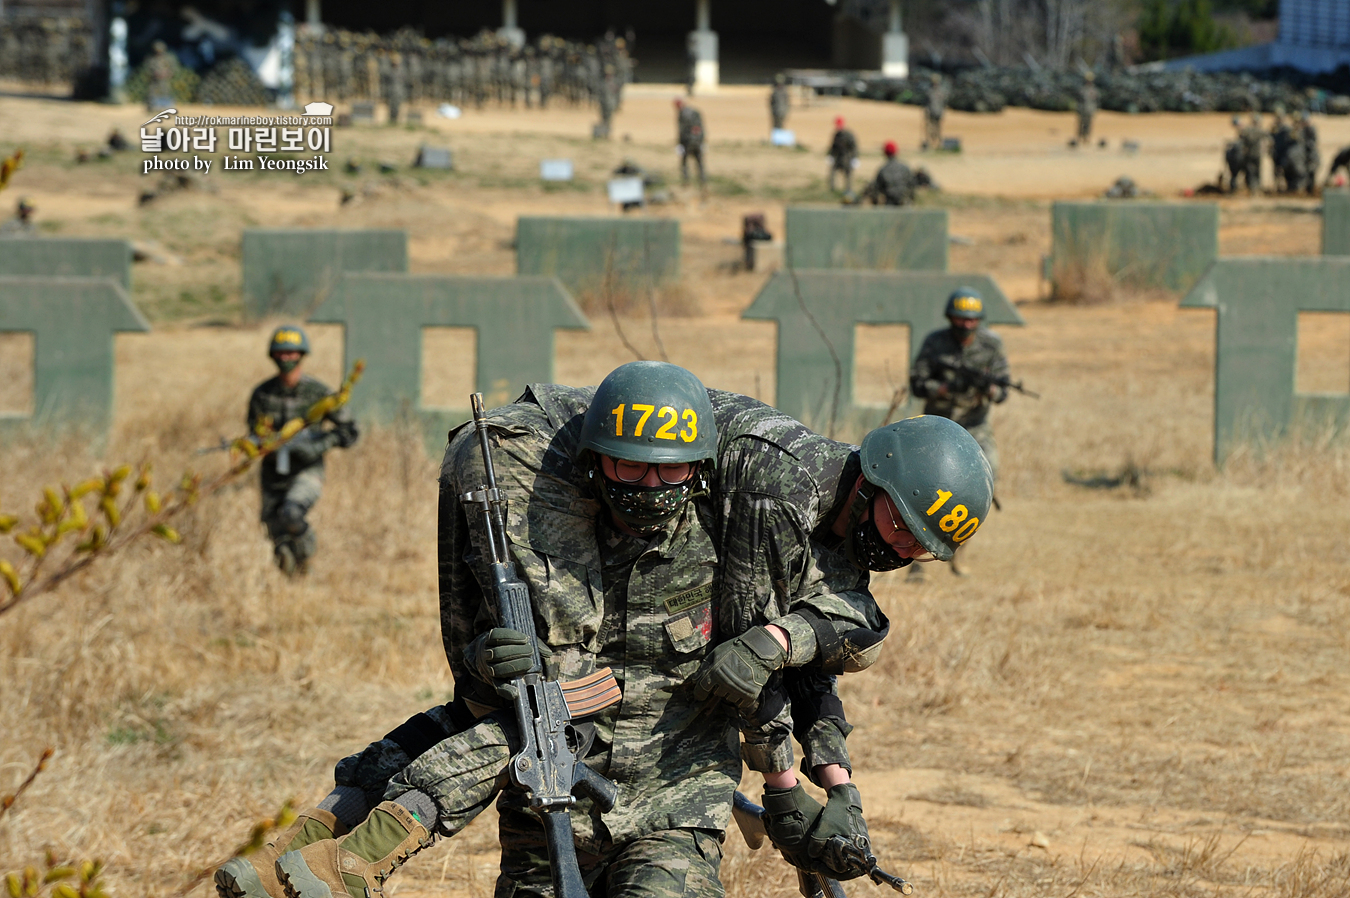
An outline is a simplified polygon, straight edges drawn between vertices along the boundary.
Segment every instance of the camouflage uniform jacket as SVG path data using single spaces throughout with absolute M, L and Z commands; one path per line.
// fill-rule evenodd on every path
M 929 92 L 925 115 L 932 119 L 940 119 L 944 115 L 948 97 L 948 87 L 945 80 L 932 86 Z
M 776 614 L 775 584 L 766 584 L 757 609 L 735 607 L 741 594 L 719 573 L 719 511 L 707 497 L 690 504 L 673 529 L 647 546 L 610 529 L 589 480 L 590 466 L 578 462 L 580 422 L 592 392 L 537 384 L 518 403 L 493 412 L 497 482 L 512 500 L 507 526 L 518 570 L 534 596 L 537 633 L 552 650 L 559 675 L 568 680 L 605 665 L 613 667 L 625 693 L 621 706 L 602 715 L 589 763 L 621 785 L 620 807 L 600 820 L 583 809 L 573 816 L 579 844 L 586 848 L 607 832 L 616 842 L 666 828 L 725 828 L 729 809 L 726 802 L 739 777 L 733 718 L 724 704 L 707 710 L 684 685 L 714 644 Z M 472 432 L 466 429 L 453 437 L 442 471 L 440 543 L 443 639 L 460 695 L 480 706 L 496 705 L 495 695 L 472 678 L 464 659 L 464 647 L 495 623 L 496 610 L 487 606 L 472 574 L 479 567 L 470 526 L 456 496 L 481 484 L 481 462 Z M 849 568 L 848 585 L 862 588 L 859 595 L 821 599 L 813 611 L 848 618 L 834 625 L 848 633 L 885 624 L 866 590 L 866 574 Z M 815 635 L 805 621 L 776 620 L 793 634 L 794 660 L 816 650 Z M 776 553 L 796 560 L 793 577 L 814 586 L 822 570 L 797 551 Z M 768 527 L 766 534 L 792 533 L 792 527 Z M 722 620 L 740 628 L 723 632 Z
M 770 94 L 769 103 L 771 115 L 776 119 L 785 119 L 790 112 L 790 100 L 786 87 L 782 85 L 775 85 Z
M 968 429 L 986 422 L 990 400 L 987 390 L 981 389 L 976 379 L 962 371 L 962 367 L 994 377 L 1007 377 L 1008 365 L 999 336 L 980 326 L 969 346 L 961 346 L 948 327 L 932 332 L 926 337 L 913 366 L 910 377 L 910 389 L 914 396 L 925 399 L 924 413 L 950 418 Z M 945 383 L 950 394 L 944 398 L 938 396 L 938 389 Z M 993 401 L 1001 401 L 1006 394 L 1005 388 Z
M 1096 113 L 1099 103 L 1099 91 L 1093 84 L 1088 83 L 1083 86 L 1080 95 L 1077 110 L 1079 117 L 1090 118 Z
M 678 143 L 685 147 L 701 147 L 704 141 L 704 133 L 702 116 L 699 111 L 688 106 L 684 106 L 679 111 L 677 121 Z
M 827 154 L 833 161 L 833 165 L 837 168 L 847 168 L 858 154 L 858 147 L 856 138 L 852 131 L 844 127 L 835 131 Z
M 266 490 L 278 488 L 301 470 L 323 464 L 323 453 L 337 444 L 345 448 L 355 443 L 358 436 L 357 426 L 344 407 L 325 418 L 336 426 L 331 430 L 325 430 L 322 422 L 310 425 L 281 450 L 264 458 L 260 467 L 262 488 Z M 304 373 L 295 388 L 286 388 L 279 374 L 258 385 L 251 394 L 248 407 L 247 422 L 251 434 L 266 419 L 274 429 L 280 429 L 287 421 L 304 416 L 311 406 L 332 393 L 326 385 Z M 277 470 L 278 457 L 283 451 L 288 456 L 289 474 L 279 474 Z
M 864 196 L 872 198 L 874 203 L 880 200 L 886 205 L 905 205 L 914 202 L 915 183 L 912 172 L 905 164 L 892 157 L 878 171 L 874 179 L 864 191 Z

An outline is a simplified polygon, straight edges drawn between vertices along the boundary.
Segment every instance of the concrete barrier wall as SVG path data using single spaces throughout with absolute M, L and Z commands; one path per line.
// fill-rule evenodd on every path
M 948 218 L 946 210 L 878 207 L 872 208 L 789 207 L 787 211 L 785 263 L 796 269 L 847 269 L 893 271 L 900 270 L 946 271 L 948 266 Z
M 588 292 L 603 288 L 606 283 L 627 289 L 679 279 L 681 240 L 679 221 L 667 219 L 591 217 L 523 217 L 518 218 L 516 239 L 517 275 L 556 277 L 571 291 Z
M 1182 292 L 1189 290 L 1218 257 L 1218 206 L 1207 203 L 1186 204 L 1153 202 L 1101 201 L 1097 202 L 1056 202 L 1052 209 L 1052 250 L 1051 279 L 1056 295 L 1070 298 L 1081 290 L 1099 289 L 1112 283 L 1138 288 L 1161 288 Z
M 242 284 L 244 305 L 249 316 L 256 318 L 277 314 L 303 316 L 321 304 L 331 293 L 344 273 L 365 272 L 407 273 L 408 269 L 407 233 L 400 230 L 337 231 L 304 229 L 286 230 L 247 229 L 243 234 L 242 257 Z

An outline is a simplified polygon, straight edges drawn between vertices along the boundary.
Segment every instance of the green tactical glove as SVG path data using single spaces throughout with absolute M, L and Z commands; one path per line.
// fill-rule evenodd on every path
M 813 862 L 809 853 L 809 833 L 825 809 L 798 784 L 790 790 L 765 786 L 762 800 L 765 811 L 762 819 L 768 838 L 790 864 L 796 867 L 813 872 L 817 865 Z
M 788 655 L 769 631 L 763 626 L 753 628 L 737 638 L 717 646 L 692 678 L 695 697 L 700 700 L 715 696 L 731 703 L 745 716 L 751 716 L 758 705 L 761 692 L 772 672 L 782 667 Z
M 808 853 L 820 869 L 834 879 L 845 880 L 856 878 L 866 872 L 860 860 L 872 856 L 869 833 L 863 816 L 859 791 L 853 783 L 835 785 L 827 790 L 827 803 L 806 840 Z
M 510 628 L 499 627 L 479 636 L 464 649 L 465 660 L 469 667 L 480 679 L 493 686 L 499 696 L 508 701 L 514 701 L 516 693 L 514 687 L 508 681 L 524 674 L 530 669 L 532 661 L 530 640 L 525 634 Z

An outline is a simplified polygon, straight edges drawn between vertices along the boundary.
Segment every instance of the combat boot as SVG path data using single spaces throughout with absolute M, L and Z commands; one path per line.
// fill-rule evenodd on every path
M 275 873 L 275 865 L 278 858 L 286 852 L 323 840 L 330 840 L 347 832 L 347 827 L 331 813 L 315 808 L 300 814 L 292 825 L 278 833 L 275 838 L 251 854 L 232 858 L 216 871 L 214 880 L 219 898 L 283 898 L 284 893 Z
M 287 898 L 362 898 L 382 891 L 382 883 L 414 853 L 431 842 L 430 834 L 419 818 L 406 808 L 393 802 L 383 802 L 374 809 L 366 820 L 341 839 L 318 842 L 282 855 L 276 862 L 276 874 Z

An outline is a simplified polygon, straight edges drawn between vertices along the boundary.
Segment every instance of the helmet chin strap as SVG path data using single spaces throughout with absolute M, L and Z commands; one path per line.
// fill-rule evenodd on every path
M 846 557 L 851 565 L 863 570 L 868 570 L 865 562 L 858 558 L 855 543 L 854 535 L 864 512 L 875 495 L 876 486 L 865 480 L 859 487 L 850 507 L 850 511 L 845 538 Z

